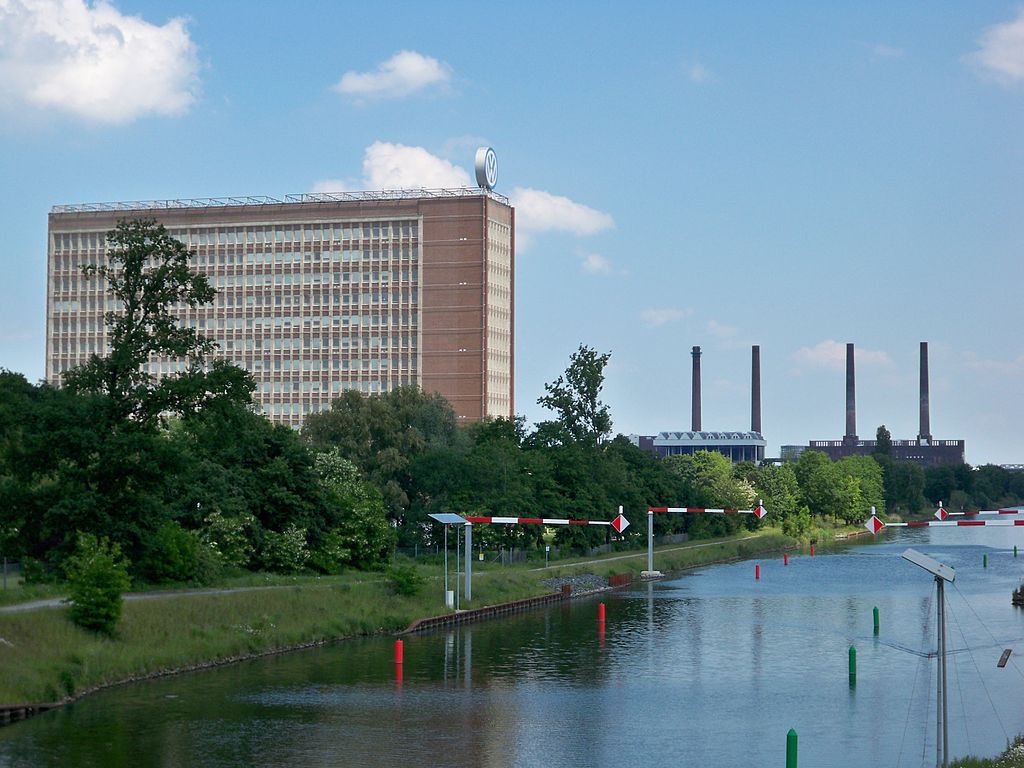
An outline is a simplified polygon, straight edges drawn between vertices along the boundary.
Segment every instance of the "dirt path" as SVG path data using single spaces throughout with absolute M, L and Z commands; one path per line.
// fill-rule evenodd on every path
M 268 585 L 247 587 L 152 591 L 147 592 L 127 593 L 123 596 L 126 601 L 157 599 L 168 597 L 183 596 L 211 595 L 268 590 L 272 589 L 287 588 L 295 585 Z M 68 604 L 66 597 L 55 597 L 0 607 L 0 613 L 12 613 L 28 611 L 44 608 L 64 607 Z
M 126 601 L 157 599 L 180 596 L 216 595 L 287 588 L 297 585 L 270 585 L 264 586 L 153 591 L 128 593 L 123 596 Z M 571 568 L 646 557 L 645 551 L 569 563 L 561 562 L 528 570 L 530 572 L 542 572 L 562 568 Z M 55 597 L 4 606 L 0 606 L 0 614 L 25 612 L 39 609 L 63 607 L 67 605 L 67 597 Z M 665 553 L 683 550 L 702 548 L 721 544 L 723 540 L 688 544 L 656 549 L 656 553 Z M 742 541 L 758 537 L 750 534 L 737 541 Z M 475 576 L 486 576 L 489 572 L 480 572 Z
M 529 569 L 533 572 L 539 572 L 559 568 L 591 565 L 641 557 L 646 557 L 646 550 L 636 553 L 569 563 L 558 563 L 539 568 Z M 717 545 L 727 541 L 742 541 L 759 537 L 755 534 L 738 539 L 723 539 L 694 544 L 683 544 L 678 546 L 654 549 L 656 554 L 708 547 Z

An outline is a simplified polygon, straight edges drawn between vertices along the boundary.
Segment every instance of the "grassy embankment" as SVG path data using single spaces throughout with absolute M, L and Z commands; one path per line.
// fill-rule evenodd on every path
M 381 574 L 351 573 L 335 577 L 296 577 L 289 586 L 209 595 L 185 593 L 126 602 L 116 637 L 109 638 L 82 630 L 71 623 L 64 608 L 48 608 L 0 615 L 0 705 L 60 701 L 102 686 L 156 674 L 222 662 L 291 647 L 361 635 L 399 631 L 418 618 L 442 614 L 440 589 L 441 567 L 418 565 L 417 570 L 428 580 L 415 597 L 394 596 Z M 646 551 L 564 560 L 539 572 L 533 564 L 510 566 L 475 564 L 472 607 L 480 607 L 547 593 L 541 579 L 584 572 L 602 575 L 639 571 L 646 567 Z M 779 550 L 794 543 L 776 532 L 766 531 L 741 541 L 745 533 L 731 539 L 664 546 L 658 549 L 656 565 L 662 572 Z M 289 582 L 285 577 L 273 577 L 273 583 Z
M 953 760 L 950 764 L 950 768 L 1024 768 L 1024 736 L 1019 736 L 1008 745 L 1006 752 L 996 758 L 988 759 L 969 757 Z

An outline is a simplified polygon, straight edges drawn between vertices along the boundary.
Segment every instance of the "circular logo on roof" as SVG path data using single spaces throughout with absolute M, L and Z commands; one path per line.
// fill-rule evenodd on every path
M 496 155 L 493 149 L 489 147 L 482 147 L 477 150 L 475 161 L 476 180 L 479 187 L 490 190 L 494 189 L 497 181 L 497 164 Z

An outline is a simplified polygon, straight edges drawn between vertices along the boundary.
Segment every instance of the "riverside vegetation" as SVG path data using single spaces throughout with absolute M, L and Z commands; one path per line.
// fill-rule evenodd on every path
M 269 652 L 356 636 L 403 630 L 417 618 L 442 613 L 442 565 L 406 562 L 422 583 L 409 593 L 392 574 L 349 572 L 336 576 L 272 577 L 274 584 L 212 594 L 183 593 L 124 602 L 122 618 L 114 634 L 90 631 L 71 623 L 64 610 L 43 609 L 0 615 L 0 636 L 5 661 L 0 680 L 0 703 L 57 702 L 112 683 L 175 671 L 181 671 Z M 573 557 L 538 574 L 533 563 L 503 566 L 492 563 L 474 565 L 473 607 L 498 604 L 547 593 L 540 580 L 582 573 L 604 576 L 639 571 L 645 566 L 646 552 L 637 552 L 627 561 L 614 554 L 581 564 Z M 658 557 L 659 566 L 669 571 L 776 550 L 795 544 L 790 538 L 767 531 L 685 546 L 662 547 Z
M 156 669 L 186 665 L 284 645 L 403 626 L 414 612 L 435 612 L 407 578 L 409 595 L 393 594 L 383 573 L 399 552 L 433 551 L 443 537 L 430 512 L 610 520 L 622 504 L 629 514 L 653 505 L 749 508 L 761 498 L 783 535 L 807 540 L 836 525 L 860 524 L 869 506 L 913 514 L 942 497 L 950 507 L 1014 503 L 1024 498 L 1024 476 L 993 467 L 921 469 L 889 462 L 881 438 L 879 455 L 832 462 L 822 453 L 806 452 L 795 463 L 778 466 L 732 465 L 717 452 L 658 459 L 612 433 L 611 413 L 599 399 L 609 355 L 582 345 L 538 400 L 553 416 L 529 429 L 522 417 L 459 426 L 451 406 L 442 397 L 405 386 L 373 397 L 347 390 L 327 411 L 309 416 L 301 433 L 268 421 L 253 406 L 254 381 L 244 370 L 216 358 L 215 342 L 175 317 L 176 308 L 211 302 L 215 293 L 206 276 L 192 269 L 193 253 L 153 221 L 130 220 L 110 232 L 103 262 L 81 265 L 84 279 L 100 280 L 114 308 L 105 315 L 107 352 L 64 374 L 64 388 L 30 384 L 21 374 L 0 370 L 0 553 L 21 562 L 28 593 L 72 593 L 115 596 L 86 610 L 76 598 L 75 627 L 62 611 L 36 612 L 36 629 L 9 614 L 0 619 L 0 636 L 13 645 L 21 668 L 54 637 L 66 638 L 61 664 L 50 665 L 60 684 L 39 677 L 6 690 L 33 699 Z M 312 596 L 309 620 L 290 615 L 285 626 L 258 617 L 270 591 L 231 598 L 249 606 L 218 631 L 195 623 L 196 636 L 183 640 L 169 628 L 192 626 L 191 614 L 178 614 L 177 625 L 160 623 L 175 599 L 127 604 L 119 622 L 121 567 L 107 568 L 107 588 L 79 566 L 91 550 L 122 564 L 136 589 L 161 584 L 218 584 L 246 573 L 300 574 Z M 644 547 L 644 527 L 636 524 L 612 540 L 606 527 L 563 526 L 554 534 L 539 526 L 481 526 L 473 538 L 487 551 L 516 549 L 542 560 L 544 545 L 552 544 L 564 555 L 587 553 L 601 543 L 622 551 Z M 735 536 L 764 526 L 752 516 L 664 516 L 655 517 L 656 534 L 686 533 L 693 539 Z M 146 655 L 161 631 L 183 646 L 158 658 Z M 175 370 L 158 377 L 148 371 L 150 357 L 174 359 Z M 107 649 L 107 661 L 92 667 L 84 648 Z M 216 611 L 219 598 L 203 595 L 192 610 Z M 226 642 L 209 642 L 208 633 L 229 635 L 239 627 L 253 628 Z M 538 593 L 536 584 L 508 588 L 520 596 Z M 328 602 L 314 615 L 317 597 Z

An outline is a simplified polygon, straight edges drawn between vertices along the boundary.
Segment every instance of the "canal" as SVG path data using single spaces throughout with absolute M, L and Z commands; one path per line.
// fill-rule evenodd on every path
M 0 731 L 0 766 L 133 766 L 587 766 L 700 767 L 785 766 L 786 735 L 791 727 L 799 734 L 799 765 L 817 768 L 935 765 L 935 589 L 930 575 L 899 557 L 909 545 L 956 568 L 956 582 L 947 588 L 950 753 L 995 756 L 1024 726 L 1024 631 L 1024 611 L 1011 607 L 1010 592 L 1024 580 L 1024 528 L 891 529 L 880 543 L 859 542 L 829 554 L 760 560 L 761 579 L 754 580 L 754 561 L 701 568 L 661 582 L 447 632 L 406 638 L 401 679 L 396 676 L 393 638 L 361 640 L 108 690 Z M 857 651 L 857 682 L 848 680 L 848 648 Z M 598 598 L 607 604 L 605 632 L 598 632 Z M 1014 649 L 1006 668 L 996 667 L 1004 648 Z M 873 634 L 872 608 L 880 611 L 880 633 Z

